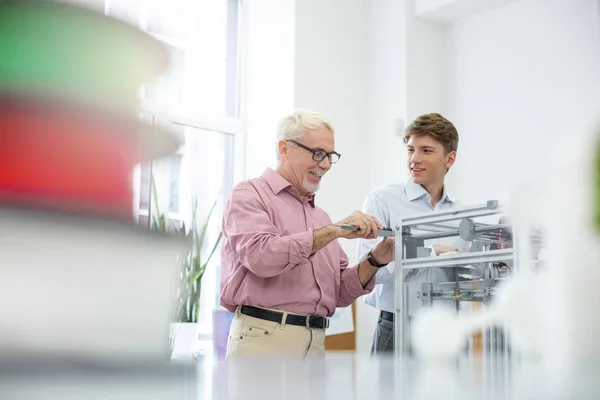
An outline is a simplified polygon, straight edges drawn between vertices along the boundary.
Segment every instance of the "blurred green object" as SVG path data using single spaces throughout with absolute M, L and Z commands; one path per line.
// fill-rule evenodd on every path
M 0 0 L 0 98 L 11 102 L 18 101 L 28 105 L 33 113 L 37 113 L 45 108 L 54 107 L 68 119 L 75 115 L 90 114 L 89 124 L 98 120 L 110 121 L 116 126 L 125 126 L 129 137 L 123 143 L 133 143 L 134 157 L 139 161 L 162 157 L 175 151 L 180 145 L 180 140 L 165 127 L 157 128 L 143 123 L 138 119 L 139 92 L 143 84 L 165 71 L 169 63 L 169 53 L 162 43 L 136 27 L 94 11 L 73 5 L 47 0 Z
M 0 92 L 57 97 L 119 110 L 124 107 L 127 113 L 137 105 L 137 94 L 141 84 L 165 70 L 169 61 L 169 55 L 161 43 L 136 27 L 84 8 L 45 0 L 2 0 L 0 4 Z

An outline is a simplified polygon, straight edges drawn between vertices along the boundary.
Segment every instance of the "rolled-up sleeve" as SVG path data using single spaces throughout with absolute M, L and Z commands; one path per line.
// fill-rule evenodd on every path
M 363 288 L 358 276 L 358 266 L 348 268 L 349 262 L 346 254 L 338 243 L 340 250 L 341 257 L 340 262 L 341 273 L 340 288 L 338 296 L 337 307 L 346 307 L 353 303 L 358 297 L 370 293 L 374 287 L 375 283 L 375 279 L 373 279 Z
M 242 264 L 255 275 L 262 278 L 268 278 L 277 276 L 307 261 L 311 255 L 313 244 L 313 232 L 309 231 L 297 233 L 290 235 L 282 235 L 278 228 L 274 225 L 258 193 L 252 187 L 238 186 L 233 190 L 224 213 L 223 224 L 224 235 L 228 238 L 232 249 L 234 249 Z

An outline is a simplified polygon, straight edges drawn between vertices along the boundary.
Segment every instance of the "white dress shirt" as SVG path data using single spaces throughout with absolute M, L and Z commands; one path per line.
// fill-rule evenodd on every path
M 432 208 L 430 195 L 421 185 L 414 183 L 412 178 L 404 183 L 398 183 L 385 186 L 375 189 L 367 195 L 363 208 L 363 212 L 374 216 L 386 227 L 395 228 L 399 217 L 408 217 L 425 213 L 429 211 L 449 209 L 455 206 L 454 201 L 445 191 L 436 206 Z M 394 312 L 394 262 L 390 262 L 387 266 L 380 268 L 376 275 L 376 285 L 372 292 L 365 296 L 365 303 L 383 311 Z M 431 283 L 449 281 L 448 271 L 441 268 L 419 269 L 416 274 L 408 279 L 409 305 L 409 315 L 414 315 L 415 311 L 422 307 L 421 300 L 417 298 L 417 292 L 421 290 L 422 283 L 427 281 Z M 431 246 L 437 244 L 449 245 L 461 250 L 468 250 L 469 244 L 458 237 L 427 240 L 424 246 Z M 374 248 L 381 238 L 367 240 L 360 238 L 358 246 L 358 260 L 364 259 L 370 250 Z

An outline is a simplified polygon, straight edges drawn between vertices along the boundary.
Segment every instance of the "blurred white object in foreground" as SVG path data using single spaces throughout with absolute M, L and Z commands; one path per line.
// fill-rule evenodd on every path
M 431 308 L 422 310 L 415 316 L 411 336 L 413 338 L 415 354 L 420 358 L 424 359 L 447 360 L 452 360 L 459 356 L 461 350 L 465 348 L 467 337 L 470 333 L 470 321 L 460 315 L 456 315 L 456 310 L 449 306 L 435 305 Z
M 1 356 L 27 356 L 108 361 L 167 360 L 169 352 L 169 326 L 173 319 L 178 273 L 176 262 L 178 251 L 182 250 L 182 242 L 158 233 L 144 231 L 124 222 L 101 220 L 97 218 L 27 210 L 5 208 L 0 210 L 2 225 L 0 264 L 2 276 L 0 280 L 0 352 Z
M 600 138 L 597 129 L 589 129 L 584 136 L 573 136 L 566 139 L 560 151 L 560 165 L 555 163 L 552 173 L 552 183 L 548 195 L 548 200 L 551 205 L 546 216 L 548 235 L 548 247 L 547 262 L 550 283 L 544 293 L 548 301 L 545 306 L 553 310 L 555 317 L 550 320 L 545 328 L 549 339 L 547 352 L 557 364 L 573 366 L 583 363 L 600 363 L 600 315 L 597 311 L 600 307 L 600 292 L 597 287 L 600 280 L 600 233 L 594 223 L 597 183 L 596 159 Z

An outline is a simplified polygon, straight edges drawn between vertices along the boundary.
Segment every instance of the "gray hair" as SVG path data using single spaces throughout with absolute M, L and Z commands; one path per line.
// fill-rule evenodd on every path
M 293 112 L 280 120 L 277 131 L 277 143 L 281 140 L 296 140 L 301 139 L 306 131 L 323 128 L 328 128 L 333 134 L 334 130 L 332 124 L 321 114 L 313 110 L 302 108 L 296 108 Z M 276 147 L 277 159 L 279 159 L 279 152 Z

